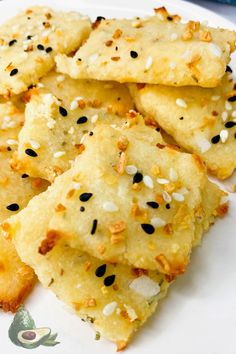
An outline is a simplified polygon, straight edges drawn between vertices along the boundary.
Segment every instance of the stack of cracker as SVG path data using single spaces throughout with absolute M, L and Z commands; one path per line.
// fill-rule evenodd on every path
M 40 282 L 73 308 L 80 317 L 92 323 L 101 334 L 116 343 L 118 351 L 124 349 L 133 334 L 155 310 L 160 299 L 164 297 L 171 282 L 184 273 L 189 263 L 193 247 L 201 242 L 202 236 L 218 216 L 224 216 L 228 209 L 225 192 L 208 180 L 207 171 L 221 179 L 229 178 L 236 166 L 236 90 L 229 65 L 230 55 L 235 50 L 236 32 L 211 28 L 192 21 L 182 25 L 179 15 L 171 15 L 163 8 L 155 9 L 155 15 L 144 19 L 123 20 L 98 18 L 92 25 L 88 18 L 75 13 L 64 13 L 41 7 L 33 7 L 0 27 L 3 54 L 0 59 L 0 92 L 3 98 L 0 107 L 2 169 L 0 180 L 2 234 L 0 256 L 0 284 L 0 303 L 4 310 L 16 310 L 35 282 L 34 271 Z

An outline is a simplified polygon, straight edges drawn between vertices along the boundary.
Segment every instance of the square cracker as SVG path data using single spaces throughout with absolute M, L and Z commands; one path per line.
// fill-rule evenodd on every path
M 33 179 L 26 176 L 22 176 L 18 173 L 13 171 L 10 165 L 10 161 L 13 153 L 17 145 L 17 136 L 21 128 L 24 121 L 23 111 L 19 109 L 10 102 L 0 105 L 0 163 L 1 167 L 0 174 L 0 222 L 2 222 L 7 218 L 14 214 L 19 210 L 25 207 L 30 199 L 37 194 L 45 190 L 48 184 L 44 181 L 39 179 Z M 0 307 L 7 311 L 16 311 L 19 306 L 31 289 L 35 282 L 35 276 L 33 270 L 28 266 L 21 262 L 11 241 L 4 239 L 2 232 L 0 235 Z
M 68 54 L 78 49 L 82 42 L 89 35 L 91 27 L 90 22 L 87 18 L 81 17 L 78 13 L 72 12 L 68 13 L 55 11 L 47 7 L 33 7 L 21 13 L 8 21 L 0 27 L 0 31 L 1 45 L 0 49 L 1 53 L 0 64 L 0 95 L 7 95 L 17 94 L 27 90 L 28 87 L 38 82 L 39 78 L 51 70 L 54 65 L 54 56 L 59 53 L 64 53 Z
M 186 24 L 178 23 L 179 17 L 173 17 L 162 9 L 154 16 L 141 19 L 126 20 L 110 19 L 100 21 L 91 34 L 87 41 L 77 52 L 72 59 L 63 55 L 58 55 L 56 59 L 58 70 L 73 77 L 82 79 L 115 80 L 121 82 L 128 82 L 161 84 L 174 86 L 195 85 L 206 87 L 214 87 L 218 85 L 225 72 L 226 66 L 230 59 L 230 53 L 235 50 L 236 32 L 220 29 L 216 29 L 204 26 L 198 22 L 191 21 Z
M 75 161 L 71 169 L 55 179 L 54 183 L 48 191 L 33 199 L 25 209 L 9 222 L 10 235 L 15 239 L 17 245 L 26 234 L 36 234 L 40 241 L 39 253 L 47 254 L 57 242 L 63 242 L 109 262 L 130 264 L 136 267 L 158 270 L 172 277 L 184 272 L 187 265 L 195 238 L 199 239 L 203 230 L 208 228 L 214 214 L 215 216 L 223 194 L 216 185 L 212 190 L 211 198 L 203 197 L 203 192 L 211 185 L 207 178 L 203 164 L 198 156 L 186 154 L 160 144 L 158 148 L 146 138 L 152 130 L 146 127 L 133 126 L 129 128 L 113 128 L 103 125 L 95 127 L 93 134 L 85 139 L 85 150 Z M 137 129 L 142 130 L 138 134 Z M 36 218 L 36 214 L 41 216 Z
M 206 164 L 209 172 L 222 179 L 229 177 L 233 172 L 236 167 L 236 94 L 235 84 L 231 78 L 231 75 L 226 74 L 222 83 L 218 88 L 183 87 L 176 88 L 158 85 L 146 85 L 141 88 L 135 85 L 130 85 L 130 91 L 135 101 L 136 106 L 142 113 L 151 116 L 169 134 L 175 139 L 177 143 L 188 151 L 199 155 Z
M 47 77 L 43 78 L 40 84 L 40 88 L 35 88 L 30 92 L 25 94 L 25 99 L 31 101 L 26 105 L 25 119 L 25 123 L 19 135 L 19 145 L 17 153 L 14 159 L 16 165 L 21 171 L 26 172 L 32 176 L 44 178 L 48 180 L 53 181 L 56 176 L 67 170 L 71 166 L 71 162 L 83 149 L 82 138 L 85 133 L 89 132 L 98 124 L 103 123 L 120 125 L 125 123 L 127 119 L 126 115 L 133 107 L 133 101 L 126 86 L 113 82 L 102 82 L 91 80 L 77 80 L 51 72 Z M 36 158 L 25 154 L 28 148 L 33 149 L 37 154 Z M 64 115 L 59 111 L 64 109 Z
M 169 285 L 164 275 L 154 271 L 145 271 L 127 266 L 118 264 L 107 264 L 81 251 L 69 248 L 68 246 L 56 247 L 47 255 L 43 256 L 38 253 L 38 249 L 40 242 L 35 233 L 32 239 L 28 233 L 22 240 L 21 244 L 17 242 L 17 249 L 22 259 L 34 269 L 39 279 L 43 286 L 53 291 L 57 297 L 66 303 L 75 310 L 78 315 L 85 321 L 93 324 L 94 328 L 103 336 L 117 344 L 117 350 L 124 349 L 131 337 L 155 310 L 158 304 L 159 300 L 165 296 Z M 107 286 L 103 284 L 108 284 L 109 279 L 111 280 Z M 113 275 L 114 281 L 110 279 Z

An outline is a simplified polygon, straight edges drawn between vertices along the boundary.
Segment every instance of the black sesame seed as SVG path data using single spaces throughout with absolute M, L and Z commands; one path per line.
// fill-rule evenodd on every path
M 32 35 L 28 35 L 27 38 L 27 40 L 31 40 L 32 39 Z
M 236 126 L 236 122 L 230 121 L 229 121 L 225 123 L 225 127 L 227 128 L 231 128 L 235 126 Z
M 80 198 L 81 203 L 82 202 L 86 202 L 91 198 L 93 194 L 91 193 L 82 193 L 79 198 Z
M 118 46 L 117 47 L 116 45 L 115 50 L 118 51 Z
M 37 47 L 38 50 L 44 50 L 45 49 L 43 45 L 42 44 L 38 44 Z
M 90 133 L 89 131 L 89 136 L 93 136 L 94 133 L 91 131 Z
M 14 69 L 12 69 L 10 73 L 10 76 L 13 76 L 17 74 L 18 73 L 18 69 L 16 68 Z
M 105 19 L 105 17 L 101 16 L 97 16 L 96 21 L 106 20 Z
M 86 211 L 85 210 L 85 209 L 82 205 L 80 208 L 81 213 L 82 212 Z
M 62 116 L 65 117 L 68 115 L 67 111 L 64 107 L 60 106 L 59 107 L 59 111 Z
M 220 140 L 220 135 L 218 135 L 214 136 L 211 140 L 212 144 L 217 144 Z
M 115 275 L 109 275 L 111 276 L 107 276 L 104 280 L 104 285 L 106 286 L 110 286 L 114 283 L 115 279 Z
M 19 209 L 19 205 L 17 203 L 13 203 L 13 204 L 8 205 L 6 208 L 11 211 L 18 211 Z
M 32 17 L 27 17 L 28 20 L 32 19 L 30 18 Z
M 230 66 L 227 65 L 226 68 L 226 72 L 232 73 L 233 72 Z
M 91 235 L 94 235 L 96 231 L 98 221 L 96 220 L 98 219 L 94 219 L 93 222 L 92 228 L 91 231 Z
M 235 132 L 234 137 L 236 140 L 236 134 Z
M 170 209 L 170 204 L 168 202 L 166 205 L 166 209 Z
M 231 102 L 235 102 L 236 100 L 236 95 L 233 96 L 228 98 L 228 101 Z
M 29 148 L 30 149 L 26 149 L 25 152 L 26 154 L 32 157 L 37 157 L 38 155 L 35 151 Z
M 16 42 L 17 44 L 17 41 L 18 40 L 14 39 L 9 42 L 9 46 L 13 46 Z
M 160 206 L 159 205 L 157 202 L 152 201 L 145 203 L 150 207 L 154 209 L 156 209 Z
M 181 120 L 182 120 L 185 118 L 183 117 L 178 118 Z
M 145 233 L 149 234 L 153 234 L 155 232 L 155 228 L 150 224 L 141 224 L 141 226 Z
M 83 124 L 87 122 L 88 120 L 89 119 L 85 116 L 80 117 L 77 121 L 77 124 Z
M 76 59 L 79 61 L 82 61 L 82 59 L 80 58 Z
M 28 90 L 32 89 L 33 88 L 37 86 L 32 84 L 28 86 Z
M 138 57 L 138 53 L 135 51 L 130 51 L 130 56 L 134 59 Z
M 46 48 L 45 52 L 46 50 L 46 53 L 49 53 L 53 51 L 52 47 L 47 47 L 49 48 Z
M 27 174 L 22 174 L 21 178 L 22 176 L 23 180 L 24 178 L 28 178 L 30 176 Z
M 136 173 L 133 177 L 133 185 L 135 183 L 139 183 L 143 180 L 143 176 L 140 172 L 136 172 Z
M 95 274 L 97 277 L 101 277 L 105 275 L 106 271 L 106 264 L 104 264 L 100 266 L 96 269 Z
M 167 16 L 167 20 L 170 21 L 174 20 L 173 19 L 173 17 L 169 16 Z
M 8 151 L 12 151 L 11 147 L 8 146 L 7 149 Z

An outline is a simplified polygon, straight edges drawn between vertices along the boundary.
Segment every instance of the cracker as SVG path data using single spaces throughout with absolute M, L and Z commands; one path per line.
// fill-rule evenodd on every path
M 46 189 L 47 183 L 39 179 L 33 179 L 19 174 L 13 171 L 10 165 L 10 162 L 13 152 L 17 145 L 17 136 L 24 120 L 23 112 L 16 107 L 10 101 L 5 104 L 0 104 L 0 163 L 1 167 L 0 176 L 0 222 L 2 222 L 7 218 L 14 214 L 26 206 L 29 200 L 35 195 Z M 7 311 L 16 311 L 17 309 L 31 289 L 35 281 L 35 276 L 33 270 L 22 262 L 19 258 L 13 245 L 9 240 L 5 240 L 0 233 L 0 307 Z
M 72 12 L 68 13 L 64 12 L 57 12 L 47 7 L 32 7 L 21 13 L 8 21 L 0 27 L 1 48 L 0 69 L 0 95 L 8 95 L 17 94 L 26 91 L 29 86 L 38 82 L 39 78 L 46 74 L 53 68 L 55 55 L 59 53 L 64 53 L 68 54 L 78 49 L 84 39 L 86 39 L 90 32 L 90 21 L 86 18 L 82 18 L 78 13 Z
M 160 126 L 175 139 L 177 143 L 188 151 L 198 154 L 205 162 L 209 172 L 221 179 L 229 177 L 233 172 L 236 166 L 236 103 L 234 97 L 236 97 L 235 83 L 232 80 L 230 75 L 226 75 L 221 86 L 213 89 L 209 89 L 196 87 L 187 87 L 171 88 L 166 86 L 154 85 L 147 85 L 141 89 L 135 85 L 130 85 L 130 91 L 140 112 L 148 115 L 155 119 Z
M 137 134 L 136 130 L 140 126 L 134 126 L 128 129 L 113 128 L 100 125 L 93 130 L 94 134 L 86 138 L 84 152 L 78 156 L 72 168 L 56 179 L 52 187 L 46 192 L 31 200 L 28 207 L 10 221 L 10 235 L 14 236 L 17 244 L 25 234 L 35 234 L 42 240 L 38 251 L 42 254 L 47 254 L 57 242 L 67 242 L 71 247 L 83 250 L 96 257 L 110 262 L 131 264 L 136 267 L 157 270 L 173 276 L 184 272 L 188 263 L 193 243 L 197 232 L 196 223 L 206 219 L 206 207 L 203 203 L 202 193 L 209 185 L 204 166 L 199 157 L 183 153 L 162 144 L 158 144 L 158 148 L 146 138 L 153 131 L 146 127 L 142 127 L 142 134 Z M 217 206 L 219 206 L 222 193 L 218 188 L 214 191 Z M 36 214 L 44 215 L 44 220 L 35 218 Z M 208 205 L 209 209 L 214 213 L 214 205 Z
M 41 81 L 40 87 L 43 85 L 43 88 L 37 88 L 26 94 L 25 99 L 31 101 L 27 104 L 25 116 L 25 123 L 19 135 L 19 147 L 15 160 L 22 172 L 26 172 L 32 176 L 44 178 L 48 180 L 53 181 L 56 176 L 67 170 L 71 166 L 71 162 L 83 149 L 82 138 L 85 133 L 89 132 L 98 124 L 102 123 L 122 125 L 127 121 L 126 115 L 133 107 L 133 102 L 127 88 L 119 83 L 79 80 L 75 80 L 65 76 L 52 72 Z M 38 156 L 33 157 L 26 154 L 28 148 L 34 149 L 34 145 L 31 141 L 36 142 L 36 152 Z
M 22 243 L 18 245 L 17 249 L 23 260 L 33 267 L 41 283 L 55 293 L 57 297 L 66 303 L 75 310 L 78 315 L 85 321 L 93 324 L 94 328 L 98 331 L 97 335 L 103 336 L 117 344 L 117 350 L 124 349 L 134 332 L 150 317 L 157 307 L 159 300 L 165 296 L 169 284 L 161 274 L 153 271 L 145 271 L 118 264 L 107 264 L 78 250 L 74 250 L 68 247 L 56 247 L 47 256 L 43 256 L 38 253 L 39 239 L 30 239 L 29 235 L 25 235 Z M 103 284 L 110 284 L 106 286 Z
M 72 59 L 63 55 L 57 55 L 56 60 L 58 70 L 73 77 L 82 79 L 115 80 L 121 82 L 128 82 L 161 84 L 175 86 L 191 85 L 195 86 L 214 87 L 219 84 L 225 72 L 226 66 L 230 59 L 230 53 L 235 50 L 236 32 L 222 29 L 216 29 L 204 26 L 198 22 L 191 21 L 186 24 L 178 23 L 178 17 L 173 18 L 166 12 L 164 17 L 162 11 L 157 10 L 156 16 L 139 19 L 128 20 L 110 19 L 101 21 L 92 32 L 86 43 L 79 49 Z

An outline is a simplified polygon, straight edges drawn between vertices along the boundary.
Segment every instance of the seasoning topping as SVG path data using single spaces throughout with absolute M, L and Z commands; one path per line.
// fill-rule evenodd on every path
M 38 155 L 35 151 L 29 148 L 25 150 L 25 153 L 30 156 L 33 157 L 37 157 Z
M 47 47 L 45 51 L 47 52 L 45 53 L 49 53 L 53 51 L 52 47 Z
M 229 98 L 228 99 L 229 102 L 235 102 L 236 100 L 236 95 L 233 96 Z
M 143 180 L 143 176 L 140 172 L 136 172 L 133 178 L 133 185 L 135 183 L 139 183 Z
M 38 44 L 37 47 L 38 50 L 44 50 L 45 49 L 43 45 L 42 44 Z
M 153 234 L 155 232 L 155 228 L 150 224 L 141 224 L 141 226 L 144 232 L 148 234 Z
M 85 116 L 80 117 L 77 121 L 77 124 L 83 124 L 87 122 L 88 120 L 89 119 Z
M 106 286 L 110 286 L 114 283 L 115 279 L 115 275 L 109 275 L 111 276 L 107 276 L 104 280 L 104 285 Z
M 95 274 L 97 277 L 101 277 L 105 275 L 106 271 L 106 264 L 104 264 L 100 266 L 96 269 Z
M 130 56 L 134 59 L 138 57 L 138 53 L 137 52 L 132 50 L 131 52 L 130 50 Z
M 66 117 L 68 114 L 67 110 L 63 107 L 61 106 L 59 106 L 59 110 L 60 114 L 64 117 Z
M 29 175 L 27 174 L 22 174 L 21 178 L 24 178 L 22 179 L 29 177 Z
M 10 73 L 10 76 L 13 76 L 17 74 L 18 73 L 18 69 L 16 68 L 14 69 L 12 69 Z
M 93 194 L 91 193 L 82 193 L 79 198 L 81 202 L 86 202 L 91 198 Z
M 17 44 L 17 40 L 15 39 L 14 39 L 9 42 L 9 46 L 11 46 L 15 44 L 16 42 Z
M 225 127 L 227 128 L 231 128 L 235 126 L 236 126 L 236 122 L 232 121 L 227 121 L 229 122 L 225 123 Z
M 152 201 L 145 203 L 150 207 L 154 209 L 156 209 L 160 206 L 159 205 L 157 202 Z
M 96 220 L 98 219 L 94 219 L 93 222 L 92 228 L 91 231 L 91 235 L 94 235 L 96 231 L 98 221 Z
M 13 204 L 8 205 L 6 208 L 11 211 L 18 211 L 19 209 L 19 205 L 17 203 L 13 203 Z
M 217 144 L 220 140 L 220 135 L 218 135 L 214 136 L 211 140 L 212 144 Z

